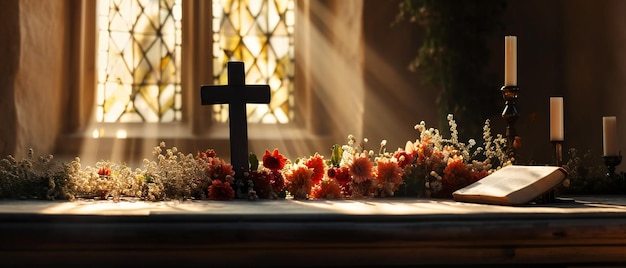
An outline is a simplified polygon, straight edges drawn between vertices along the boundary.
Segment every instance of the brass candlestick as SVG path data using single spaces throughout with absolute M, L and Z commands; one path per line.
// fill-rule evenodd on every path
M 517 99 L 519 91 L 519 87 L 515 85 L 508 85 L 501 88 L 503 98 L 505 101 L 505 105 L 504 109 L 502 113 L 502 118 L 506 121 L 507 125 L 506 129 L 507 147 L 507 154 L 514 164 L 516 157 L 516 149 L 514 146 L 515 138 L 517 135 L 515 128 L 515 123 L 520 115 L 517 109 L 516 104 Z

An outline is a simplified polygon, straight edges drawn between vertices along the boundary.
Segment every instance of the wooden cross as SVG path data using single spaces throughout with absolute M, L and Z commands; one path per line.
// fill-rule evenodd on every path
M 228 85 L 207 85 L 201 86 L 201 105 L 225 104 L 229 105 L 230 144 L 231 162 L 237 176 L 241 176 L 245 172 L 249 171 L 248 158 L 247 112 L 246 111 L 246 103 L 270 103 L 270 89 L 268 85 L 245 85 L 245 74 L 243 62 L 228 62 Z

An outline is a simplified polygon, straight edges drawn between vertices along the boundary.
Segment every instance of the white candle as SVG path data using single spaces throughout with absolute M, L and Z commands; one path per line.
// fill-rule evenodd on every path
M 564 130 L 563 107 L 563 97 L 551 97 L 550 100 L 550 141 L 564 141 Z
M 619 149 L 617 143 L 617 131 L 616 116 L 610 116 L 608 117 L 603 117 L 603 148 L 604 156 L 617 156 L 619 153 Z
M 505 71 L 504 86 L 516 86 L 517 84 L 517 36 L 505 36 Z

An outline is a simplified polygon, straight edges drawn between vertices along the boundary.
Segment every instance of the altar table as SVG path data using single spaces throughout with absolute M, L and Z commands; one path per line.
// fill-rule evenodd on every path
M 138 267 L 163 266 L 186 267 L 196 266 L 211 267 L 334 267 L 453 266 L 520 266 L 548 264 L 553 267 L 626 265 L 626 197 L 617 196 L 601 197 L 580 197 L 549 204 L 531 204 L 523 206 L 503 206 L 461 203 L 448 200 L 426 199 L 378 199 L 327 201 L 319 200 L 189 201 L 146 202 L 129 199 L 118 202 L 89 200 L 67 201 L 0 201 L 0 258 L 3 267 L 43 265 L 68 265 L 117 267 L 134 265 Z

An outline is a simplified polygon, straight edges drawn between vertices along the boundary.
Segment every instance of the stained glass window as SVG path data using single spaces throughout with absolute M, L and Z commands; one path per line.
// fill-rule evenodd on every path
M 294 0 L 215 0 L 212 7 L 213 13 L 212 29 L 213 37 L 214 84 L 227 84 L 227 61 L 244 61 L 246 69 L 246 84 L 270 84 L 272 98 L 270 104 L 247 104 L 248 121 L 255 123 L 288 123 L 293 117 L 294 99 L 293 95 L 294 63 L 294 43 L 295 5 Z M 228 105 L 213 105 L 214 120 L 220 122 L 226 122 L 228 118 Z
M 98 0 L 98 28 L 97 71 L 96 118 L 98 122 L 169 122 L 181 120 L 181 43 L 182 39 L 181 26 L 181 0 Z

